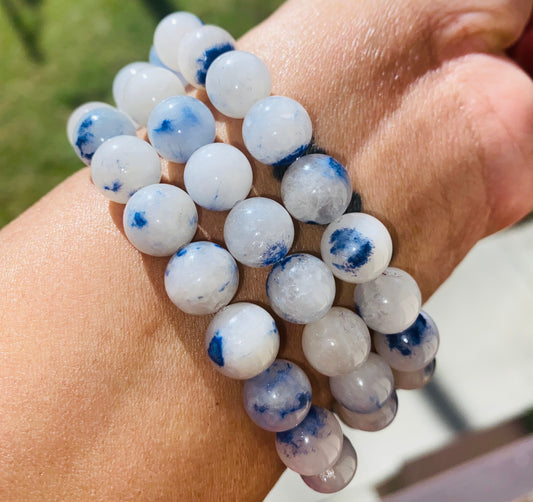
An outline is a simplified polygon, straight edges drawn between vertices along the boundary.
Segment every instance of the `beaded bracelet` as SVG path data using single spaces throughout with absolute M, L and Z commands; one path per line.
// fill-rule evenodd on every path
M 95 187 L 110 200 L 125 204 L 124 229 L 128 240 L 141 252 L 155 256 L 171 256 L 163 278 L 168 296 L 179 309 L 191 315 L 214 315 L 205 334 L 205 349 L 215 368 L 227 377 L 245 380 L 243 394 L 245 411 L 258 426 L 276 433 L 275 447 L 286 466 L 300 474 L 305 483 L 318 492 L 331 493 L 346 487 L 356 472 L 357 456 L 333 412 L 312 404 L 312 387 L 304 371 L 291 361 L 276 359 L 281 339 L 273 316 L 261 306 L 244 302 L 230 304 L 240 282 L 237 262 L 250 267 L 272 267 L 265 284 L 271 310 L 285 321 L 303 325 L 302 347 L 307 361 L 317 371 L 330 377 L 330 389 L 336 400 L 335 411 L 347 426 L 374 432 L 393 422 L 399 404 L 395 388 L 421 388 L 432 377 L 439 340 L 437 328 L 428 314 L 421 310 L 421 294 L 415 281 L 407 272 L 389 266 L 393 243 L 385 226 L 373 216 L 359 212 L 346 212 L 352 198 L 352 186 L 347 170 L 329 155 L 308 152 L 312 137 L 312 123 L 304 107 L 288 97 L 271 96 L 271 77 L 266 65 L 255 55 L 235 49 L 235 41 L 224 29 L 204 24 L 193 14 L 179 11 L 164 18 L 156 28 L 149 62 L 134 62 L 120 70 L 113 81 L 113 94 L 117 108 L 98 102 L 85 103 L 72 113 L 67 126 L 68 137 L 80 159 L 90 166 Z M 212 105 L 227 117 L 243 119 L 242 134 L 247 151 L 256 161 L 282 170 L 281 203 L 262 197 L 247 198 L 254 178 L 248 157 L 231 145 L 215 142 L 215 119 L 206 104 L 185 94 L 187 85 L 205 89 Z M 191 242 L 197 230 L 197 205 L 212 211 L 228 211 L 224 226 L 224 239 L 227 249 L 208 241 Z M 326 226 L 321 239 L 321 259 L 306 253 L 288 254 L 294 239 L 294 220 Z M 161 158 L 184 164 L 184 190 L 161 182 Z M 335 279 L 355 284 L 354 310 L 333 305 L 336 288 Z M 146 126 L 150 144 L 136 137 L 137 127 Z M 370 329 L 375 349 L 372 353 Z

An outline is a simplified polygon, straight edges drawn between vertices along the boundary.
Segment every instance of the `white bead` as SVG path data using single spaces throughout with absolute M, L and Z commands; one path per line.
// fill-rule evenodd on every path
M 215 313 L 230 302 L 238 288 L 239 276 L 236 262 L 228 252 L 217 244 L 211 242 L 197 241 L 183 247 L 171 258 L 165 272 L 165 286 L 168 296 L 175 305 L 183 311 L 190 314 L 203 315 Z
M 207 72 L 213 61 L 219 56 L 235 48 L 235 40 L 228 32 L 217 26 L 209 25 L 205 25 L 192 32 L 184 36 L 180 44 L 178 52 L 178 65 L 182 74 L 190 84 L 198 88 L 204 88 L 205 86 Z
M 251 106 L 259 100 L 269 96 L 271 91 L 271 78 L 270 73 L 264 62 L 256 56 L 250 53 L 242 51 L 229 51 L 218 57 L 209 68 L 206 79 L 206 91 L 211 102 L 216 109 L 226 116 L 234 118 L 244 118 Z
M 206 335 L 206 349 L 209 357 L 218 371 L 231 378 L 242 379 L 252 378 L 267 369 L 275 360 L 279 347 L 279 334 L 273 318 L 267 311 L 256 305 L 249 303 L 236 303 L 228 306 L 217 313 L 209 325 Z
M 179 71 L 178 56 L 178 49 L 183 38 L 186 34 L 199 28 L 203 25 L 202 21 L 196 16 L 187 12 L 176 12 L 166 16 L 160 21 L 155 30 L 153 42 L 156 52 L 163 63 L 168 67 L 173 70 Z
M 393 373 L 395 381 L 395 387 L 398 389 L 403 389 L 408 390 L 419 389 L 425 386 L 430 381 L 434 374 L 436 367 L 436 359 L 433 359 L 430 363 L 421 369 L 407 372 L 395 370 L 393 368 Z
M 377 219 L 370 215 L 363 213 L 348 213 L 329 225 L 324 232 L 321 242 L 321 252 L 322 258 L 332 271 L 335 276 L 344 281 L 351 283 L 362 283 L 375 279 L 388 267 L 392 254 L 392 240 L 385 226 Z
M 321 154 L 311 154 L 302 157 L 294 162 L 287 170 L 283 176 L 281 187 L 281 194 L 284 205 L 292 216 L 299 220 L 307 223 L 328 224 L 342 216 L 351 201 L 352 191 L 351 181 L 345 168 L 337 161 L 329 156 Z
M 192 240 L 197 228 L 197 212 L 193 201 L 186 192 L 172 185 L 164 184 L 155 184 L 142 188 L 131 197 L 126 205 L 123 218 L 124 230 L 128 239 L 139 250 L 144 253 L 155 256 L 168 256 L 174 254 L 178 249 Z
M 107 107 L 113 108 L 112 106 L 104 102 L 92 101 L 83 104 L 77 107 L 71 114 L 67 122 L 67 137 L 70 143 L 74 146 L 75 141 L 73 137 L 74 136 L 75 128 L 79 120 L 82 116 L 88 112 L 98 108 Z
M 248 160 L 242 152 L 233 146 L 223 143 L 213 143 L 202 147 L 195 151 L 187 162 L 184 172 L 184 181 L 187 192 L 197 204 L 207 209 L 217 211 L 229 210 L 238 202 L 246 198 L 251 188 L 253 179 L 252 169 Z
M 366 360 L 370 351 L 371 344 L 369 331 L 363 320 L 356 314 L 347 308 L 339 307 L 332 307 L 326 315 L 320 319 L 306 325 L 303 332 L 302 345 L 306 360 L 319 372 L 328 376 L 334 376 L 349 373 Z
M 334 405 L 334 410 L 342 421 L 348 426 L 355 429 L 373 432 L 381 430 L 387 427 L 394 419 L 396 415 L 398 407 L 398 397 L 396 391 L 393 391 L 387 400 L 379 410 L 371 413 L 360 413 L 352 411 L 346 408 L 341 404 L 337 402 Z
M 260 267 L 269 266 L 281 260 L 288 252 L 292 244 L 294 236 L 294 228 L 291 217 L 282 205 L 270 199 L 261 197 L 253 197 L 237 203 L 227 216 L 224 227 L 224 239 L 227 247 L 236 260 L 250 267 Z
M 331 307 L 335 296 L 335 282 L 333 276 L 325 264 L 317 258 L 311 255 L 302 253 L 288 256 L 275 265 L 268 276 L 266 285 L 268 298 L 271 306 L 278 315 L 289 322 L 300 324 L 310 323 L 324 316 Z
M 282 166 L 289 165 L 305 153 L 312 139 L 312 126 L 310 118 L 306 110 L 297 102 L 289 98 L 281 96 L 270 96 L 259 101 L 253 105 L 245 116 L 242 129 L 244 142 L 251 155 L 262 163 L 275 166 Z
M 104 142 L 96 151 L 91 162 L 91 177 L 97 189 L 108 199 L 120 203 L 125 204 L 136 191 L 145 186 L 158 183 L 161 177 L 161 163 L 156 151 L 146 142 L 134 136 L 125 135 L 114 137 Z
M 131 78 L 144 69 L 153 66 L 146 62 L 134 62 L 125 66 L 118 71 L 114 78 L 112 88 L 112 92 L 114 100 L 118 108 L 122 110 L 124 91 L 126 86 Z
M 155 106 L 166 98 L 177 95 L 185 94 L 185 89 L 180 80 L 174 73 L 169 70 L 160 67 L 150 66 L 142 69 L 135 75 L 130 78 L 124 90 L 121 109 L 140 125 L 146 125 L 151 112 Z
M 406 272 L 398 268 L 388 267 L 380 276 L 373 280 L 359 285 L 355 288 L 354 301 L 359 313 L 369 327 L 384 334 L 398 333 L 409 327 L 415 322 L 421 307 L 421 293 L 415 280 Z

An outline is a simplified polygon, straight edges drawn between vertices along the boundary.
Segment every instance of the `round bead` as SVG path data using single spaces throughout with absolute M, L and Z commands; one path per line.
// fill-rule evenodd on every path
M 255 103 L 249 110 L 244 119 L 242 132 L 245 145 L 252 156 L 262 163 L 275 166 L 282 166 L 289 165 L 305 153 L 312 139 L 312 126 L 310 118 L 305 109 L 297 102 L 289 98 L 281 96 L 270 96 Z
M 344 436 L 341 454 L 339 458 L 332 467 L 317 475 L 313 476 L 301 476 L 302 480 L 312 489 L 320 493 L 334 493 L 339 491 L 346 487 L 354 477 L 357 467 L 357 456 L 353 446 L 348 438 Z
M 124 91 L 126 86 L 131 78 L 144 69 L 152 66 L 146 62 L 134 62 L 125 66 L 118 71 L 113 80 L 112 89 L 113 98 L 118 108 L 122 110 Z
M 359 366 L 352 372 L 344 375 L 336 376 L 330 378 L 330 386 L 333 396 L 344 406 L 350 410 L 360 413 L 372 413 L 382 408 L 394 389 L 394 381 L 391 369 L 385 361 L 378 355 L 371 352 L 366 361 Z
M 187 192 L 197 204 L 207 209 L 217 211 L 229 210 L 238 202 L 246 198 L 251 188 L 253 179 L 252 169 L 248 160 L 242 152 L 233 146 L 223 143 L 213 143 L 202 147 L 193 153 L 187 162 L 184 172 L 184 181 Z
M 334 376 L 349 373 L 366 360 L 370 351 L 371 344 L 369 331 L 363 320 L 357 314 L 346 308 L 333 306 L 325 316 L 305 326 L 302 338 L 303 351 L 308 362 L 319 372 L 328 376 Z
M 172 96 L 184 94 L 185 89 L 179 78 L 170 70 L 155 66 L 149 66 L 142 69 L 135 75 L 130 78 L 124 90 L 121 109 L 140 125 L 146 125 L 151 112 L 156 105 L 165 99 Z
M 94 101 L 85 103 L 76 108 L 71 114 L 67 122 L 67 137 L 71 145 L 74 146 L 75 141 L 73 138 L 75 127 L 82 115 L 97 108 L 107 107 L 114 108 L 109 104 L 102 102 Z
M 304 156 L 297 160 L 288 168 L 283 177 L 281 185 L 281 194 L 284 205 L 292 216 L 299 220 L 307 223 L 328 224 L 341 217 L 346 210 L 351 200 L 352 192 L 351 182 L 347 171 L 339 162 L 329 156 L 321 154 L 313 154 Z
M 306 416 L 311 406 L 312 390 L 310 382 L 303 370 L 293 363 L 282 359 L 277 359 L 270 367 L 255 377 L 245 382 L 243 393 L 244 407 L 251 419 L 260 427 L 266 430 L 278 432 L 290 429 L 298 425 Z
M 293 471 L 303 475 L 317 475 L 334 465 L 339 458 L 342 450 L 343 440 L 343 434 L 339 422 L 331 412 L 319 406 L 312 405 L 305 419 L 295 428 L 276 433 L 276 448 L 279 456 L 284 464 Z
M 428 365 L 421 369 L 415 371 L 409 372 L 398 371 L 393 369 L 393 373 L 395 381 L 396 388 L 408 390 L 419 389 L 425 386 L 430 381 L 434 374 L 436 367 L 436 359 L 433 359 Z
M 404 331 L 394 334 L 387 334 L 375 333 L 373 340 L 377 351 L 388 363 L 393 368 L 400 371 L 415 371 L 423 368 L 430 363 L 435 356 L 437 352 L 439 344 L 439 335 L 438 330 L 432 318 L 425 311 L 421 311 L 413 324 Z
M 322 258 L 332 271 L 334 275 L 345 282 L 354 283 L 362 283 L 375 279 L 388 267 L 392 254 L 392 240 L 385 226 L 377 219 L 370 215 L 362 213 L 347 213 L 329 225 L 324 232 L 321 242 L 321 250 Z
M 242 51 L 229 51 L 218 57 L 211 65 L 207 73 L 205 86 L 209 98 L 214 107 L 224 115 L 234 118 L 244 118 L 251 106 L 259 100 L 268 97 L 271 91 L 271 80 L 270 73 L 263 61 L 253 54 Z
M 279 347 L 279 334 L 275 323 L 271 315 L 265 310 L 255 304 L 247 303 L 236 303 L 228 306 L 217 313 L 209 325 L 206 335 L 206 347 L 208 355 L 214 366 L 217 370 L 226 376 L 237 379 L 250 379 L 261 373 L 272 364 L 276 357 Z
M 142 188 L 131 197 L 126 205 L 123 218 L 124 230 L 127 237 L 134 246 L 143 253 L 155 256 L 168 256 L 173 254 L 181 247 L 191 241 L 196 231 L 197 225 L 197 212 L 193 201 L 184 191 L 172 185 L 164 184 L 154 184 Z
M 268 276 L 266 288 L 270 304 L 275 312 L 284 319 L 290 322 L 300 324 L 307 324 L 323 317 L 331 307 L 335 294 L 335 282 L 332 274 L 322 261 L 310 254 L 294 254 L 288 256 L 275 265 Z
M 175 12 L 164 17 L 158 24 L 154 33 L 153 43 L 156 51 L 160 59 L 168 68 L 178 71 L 180 70 L 178 62 L 178 49 L 183 38 L 186 34 L 199 28 L 203 25 L 202 21 L 196 16 L 187 12 Z
M 93 157 L 91 164 L 91 176 L 96 187 L 107 199 L 120 203 L 125 204 L 134 193 L 141 188 L 148 185 L 159 183 L 161 176 L 161 163 L 156 151 L 146 142 L 134 136 L 117 136 L 106 141 L 98 148 Z
M 398 268 L 390 267 L 374 280 L 360 284 L 355 288 L 354 301 L 357 309 L 369 328 L 385 334 L 397 333 L 407 328 L 413 324 L 419 314 L 421 305 L 421 293 L 415 280 L 406 272 Z
M 195 150 L 214 141 L 216 133 L 214 117 L 206 105 L 194 98 L 187 96 L 175 96 L 166 99 L 157 105 L 155 107 L 150 115 L 147 126 L 148 134 L 151 143 L 161 156 L 173 162 L 185 163 Z
M 214 60 L 219 56 L 235 48 L 235 40 L 228 32 L 217 26 L 209 25 L 205 25 L 192 32 L 184 36 L 178 50 L 178 65 L 181 72 L 189 83 L 196 87 L 201 88 L 205 87 L 207 71 Z
M 287 253 L 292 245 L 294 237 L 294 227 L 290 216 L 283 206 L 271 199 L 260 197 L 253 197 L 237 203 L 227 216 L 224 227 L 224 240 L 229 250 L 236 260 L 250 267 L 262 267 L 269 266 L 280 261 Z
M 237 290 L 239 279 L 237 264 L 231 255 L 224 249 L 217 244 L 210 242 L 198 241 L 183 247 L 173 255 L 168 264 L 165 274 L 165 286 L 168 296 L 175 305 L 187 314 L 204 315 L 215 313 L 230 302 Z
M 393 390 L 391 394 L 380 409 L 371 413 L 360 413 L 349 410 L 341 404 L 336 401 L 334 409 L 343 423 L 352 428 L 369 432 L 373 432 L 381 430 L 387 427 L 394 419 L 397 413 L 398 405 L 398 398 L 397 393 Z
M 87 164 L 90 165 L 93 156 L 98 147 L 107 140 L 116 136 L 123 135 L 127 135 L 136 136 L 136 130 L 135 126 L 129 118 L 123 113 L 111 107 L 107 106 L 93 109 L 81 115 L 74 129 L 73 137 L 74 149 L 81 160 Z

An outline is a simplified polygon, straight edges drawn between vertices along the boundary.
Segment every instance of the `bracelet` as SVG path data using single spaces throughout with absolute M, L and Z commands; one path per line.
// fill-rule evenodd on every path
M 165 17 L 156 28 L 149 62 L 133 62 L 119 71 L 112 84 L 116 108 L 100 102 L 84 103 L 73 112 L 67 124 L 67 136 L 80 159 L 90 166 L 94 185 L 107 199 L 124 204 L 124 232 L 138 251 L 154 256 L 171 256 L 163 278 L 168 296 L 179 309 L 191 315 L 214 315 L 205 334 L 205 350 L 215 369 L 228 377 L 244 380 L 243 397 L 245 411 L 258 426 L 276 433 L 275 447 L 283 464 L 300 474 L 305 483 L 318 492 L 331 493 L 344 488 L 354 476 L 358 462 L 355 451 L 332 411 L 313 405 L 310 380 L 298 365 L 277 357 L 280 341 L 275 319 L 264 307 L 248 302 L 231 303 L 239 285 L 239 264 L 251 267 L 271 267 L 265 286 L 271 309 L 281 320 L 304 325 L 302 340 L 304 355 L 312 367 L 329 378 L 337 414 L 347 426 L 368 431 L 381 430 L 393 421 L 398 407 L 397 389 L 421 388 L 433 375 L 440 335 L 431 317 L 421 309 L 421 295 L 415 280 L 405 271 L 389 266 L 392 255 L 392 240 L 384 224 L 369 214 L 347 211 L 352 199 L 352 185 L 346 168 L 328 154 L 311 152 L 312 122 L 301 104 L 285 96 L 271 96 L 271 78 L 267 66 L 255 55 L 235 49 L 235 41 L 224 29 L 204 24 L 195 15 L 181 11 Z M 254 176 L 247 155 L 229 144 L 215 143 L 215 117 L 204 103 L 185 94 L 188 85 L 205 90 L 213 107 L 230 118 L 243 119 L 242 134 L 247 151 L 254 159 L 282 173 L 281 194 L 283 205 L 266 197 L 248 197 Z M 198 221 L 196 205 L 214 211 L 228 211 L 224 226 L 225 248 L 208 241 L 193 241 Z M 326 226 L 321 239 L 321 259 L 306 253 L 289 253 L 294 240 L 294 219 L 306 223 Z M 184 189 L 161 183 L 161 158 L 184 164 Z M 333 305 L 337 279 L 354 284 L 354 310 Z M 150 144 L 136 137 L 138 126 L 146 126 Z

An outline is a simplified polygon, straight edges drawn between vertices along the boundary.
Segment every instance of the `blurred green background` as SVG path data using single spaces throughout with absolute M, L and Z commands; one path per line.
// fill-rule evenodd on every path
M 237 37 L 266 17 L 281 4 L 281 0 L 78 0 L 0 0 L 0 168 L 0 227 L 6 224 L 62 180 L 82 166 L 66 139 L 65 127 L 68 116 L 75 107 L 86 101 L 105 101 L 113 104 L 111 89 L 113 77 L 122 66 L 135 60 L 147 60 L 154 30 L 158 21 L 168 13 L 179 10 L 188 10 L 199 16 L 205 23 L 218 24 Z

